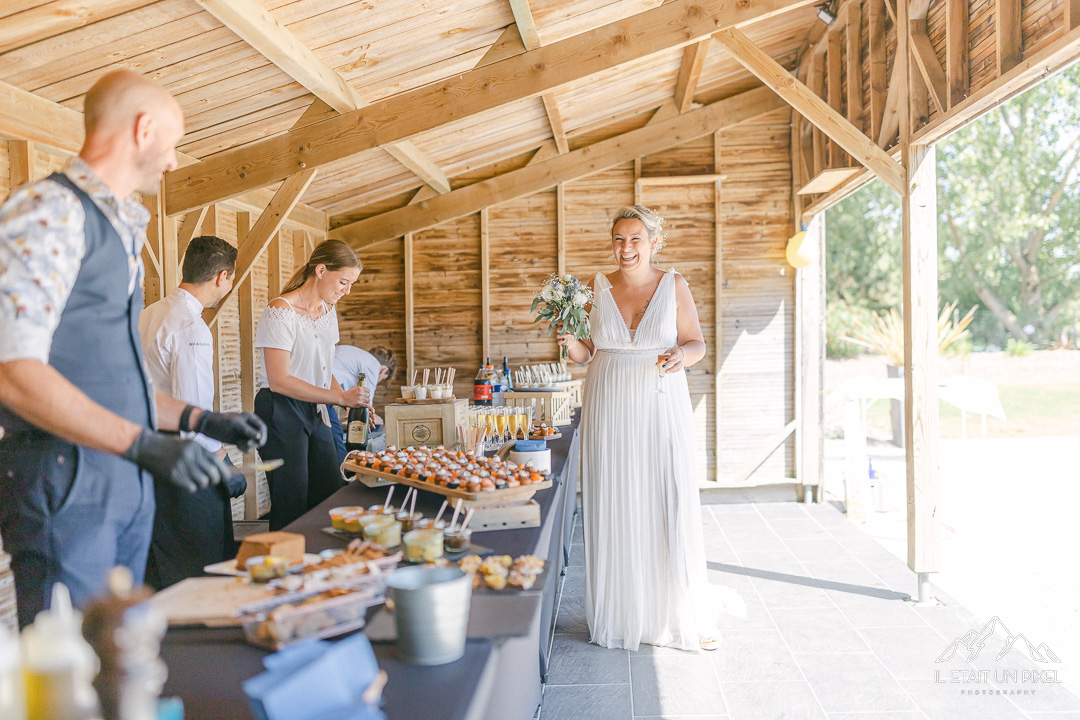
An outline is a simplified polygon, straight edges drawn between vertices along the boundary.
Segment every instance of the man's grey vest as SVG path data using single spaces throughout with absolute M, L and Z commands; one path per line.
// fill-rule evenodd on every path
M 144 366 L 138 332 L 138 318 L 144 302 L 140 287 L 129 295 L 129 259 L 123 243 L 116 229 L 90 196 L 63 174 L 55 173 L 48 178 L 72 190 L 80 201 L 85 215 L 85 253 L 75 282 L 52 340 L 49 364 L 96 403 L 142 427 L 149 427 L 154 416 L 153 397 Z M 12 413 L 0 408 L 0 423 L 8 433 L 30 430 L 30 426 Z

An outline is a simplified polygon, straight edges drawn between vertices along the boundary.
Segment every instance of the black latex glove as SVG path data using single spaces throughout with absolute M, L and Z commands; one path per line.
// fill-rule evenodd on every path
M 199 415 L 192 430 L 219 441 L 235 445 L 244 453 L 251 453 L 264 444 L 267 438 L 267 427 L 259 417 L 250 413 L 218 413 L 203 410 Z
M 192 492 L 227 481 L 233 472 L 223 462 L 193 441 L 144 429 L 123 456 L 151 474 L 156 480 L 169 483 L 187 491 Z
M 244 496 L 247 488 L 247 478 L 242 474 L 237 473 L 230 476 L 221 487 L 226 496 L 230 499 L 236 499 Z

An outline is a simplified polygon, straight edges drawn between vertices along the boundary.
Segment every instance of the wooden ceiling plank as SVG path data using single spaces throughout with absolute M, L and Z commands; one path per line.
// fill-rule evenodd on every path
M 515 22 L 505 28 L 503 33 L 476 65 L 475 68 L 481 68 L 494 63 L 526 52 L 525 46 Z
M 176 214 L 275 182 L 305 166 L 314 168 L 368 149 L 398 142 L 455 120 L 536 96 L 586 77 L 667 50 L 683 47 L 703 39 L 720 28 L 745 26 L 811 4 L 814 0 L 764 0 L 750 4 L 733 4 L 725 0 L 679 0 L 556 43 L 389 98 L 369 107 L 211 157 L 195 168 L 184 168 L 167 175 L 169 213 Z
M 847 24 L 845 32 L 846 46 L 847 104 L 847 117 L 854 125 L 861 126 L 863 111 L 863 82 L 861 52 L 862 9 L 860 3 L 852 2 L 847 5 Z
M 932 99 L 941 114 L 948 110 L 948 83 L 944 72 L 938 60 L 927 31 L 926 19 L 916 19 L 910 21 L 910 39 L 912 54 Z
M 638 129 L 550 159 L 455 190 L 449 193 L 340 227 L 330 232 L 330 236 L 348 241 L 359 250 L 433 225 L 476 212 L 488 206 L 548 189 L 557 185 L 651 153 L 671 147 L 784 107 L 783 101 L 766 88 L 759 88 L 698 109 L 657 124 Z
M 303 43 L 256 0 L 195 0 L 204 8 L 279 68 L 313 94 L 339 113 L 348 113 L 367 106 L 366 102 L 335 69 L 331 67 Z M 449 180 L 435 163 L 409 141 L 387 148 L 388 152 L 412 172 L 440 192 L 450 192 Z
M 216 321 L 228 298 L 251 274 L 256 264 L 274 236 L 279 232 L 286 218 L 310 184 L 318 171 L 317 167 L 301 171 L 286 179 L 261 214 L 244 241 L 239 247 L 234 278 L 233 290 L 221 300 L 217 306 L 203 315 L 207 323 L 212 326 Z
M 674 97 L 680 113 L 688 111 L 693 103 L 693 99 L 706 59 L 711 38 L 684 48 L 682 60 L 676 82 Z
M 98 21 L 104 20 L 158 2 L 156 0 L 58 0 L 12 15 L 6 16 L 0 26 L 0 54 L 5 53 L 47 38 L 60 35 Z
M 716 36 L 735 58 L 757 77 L 862 164 L 872 170 L 897 192 L 903 194 L 905 188 L 903 168 L 879 147 L 835 110 L 750 41 L 738 29 L 729 29 L 718 32 Z

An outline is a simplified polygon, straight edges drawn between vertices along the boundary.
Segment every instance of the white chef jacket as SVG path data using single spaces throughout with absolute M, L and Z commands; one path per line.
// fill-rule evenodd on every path
M 376 357 L 365 350 L 349 345 L 338 345 L 335 349 L 332 369 L 333 375 L 343 389 L 347 391 L 356 385 L 360 372 L 365 373 L 365 385 L 374 397 L 382 365 Z
M 213 367 L 214 358 L 212 333 L 202 318 L 203 305 L 191 293 L 178 288 L 175 293 L 145 308 L 140 315 L 139 327 L 144 357 L 151 381 L 155 389 L 193 406 L 209 410 L 213 408 L 215 391 Z M 220 442 L 200 434 L 182 433 L 186 437 L 191 437 L 210 452 L 215 452 L 223 446 Z

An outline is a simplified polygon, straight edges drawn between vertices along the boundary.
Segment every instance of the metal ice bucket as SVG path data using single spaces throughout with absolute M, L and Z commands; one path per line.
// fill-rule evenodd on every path
M 394 607 L 399 658 L 418 665 L 438 665 L 452 662 L 462 657 L 464 653 L 472 588 L 472 578 L 455 567 L 431 568 L 418 566 L 398 569 L 385 582 Z

